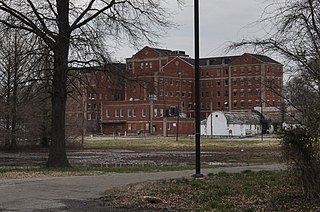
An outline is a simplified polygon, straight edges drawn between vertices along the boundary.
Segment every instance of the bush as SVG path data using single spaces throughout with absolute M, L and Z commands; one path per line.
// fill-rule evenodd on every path
M 314 133 L 309 133 L 308 129 L 302 128 L 295 128 L 283 132 L 281 137 L 283 138 L 281 142 L 284 156 L 292 167 L 294 175 L 303 188 L 304 195 L 309 199 L 320 198 L 320 167 L 319 144 L 319 138 Z

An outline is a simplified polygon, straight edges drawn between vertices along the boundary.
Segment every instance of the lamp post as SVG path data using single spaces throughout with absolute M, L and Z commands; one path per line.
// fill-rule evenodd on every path
M 195 42 L 194 40 L 195 48 L 195 145 L 196 165 L 196 172 L 194 176 L 197 177 L 201 177 L 202 175 L 200 171 L 200 119 L 200 80 L 199 59 L 199 0 L 194 0 L 194 36 Z

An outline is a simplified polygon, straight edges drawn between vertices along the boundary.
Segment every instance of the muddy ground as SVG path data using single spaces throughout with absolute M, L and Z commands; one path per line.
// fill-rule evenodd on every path
M 148 151 L 116 150 L 68 150 L 68 156 L 70 163 L 74 166 L 97 166 L 101 167 L 128 166 L 142 166 L 151 165 L 166 166 L 189 165 L 194 164 L 195 158 L 194 152 L 188 151 Z M 225 163 L 244 163 L 248 164 L 257 163 L 274 163 L 282 161 L 280 149 L 275 147 L 257 147 L 248 149 L 232 148 L 220 149 L 217 151 L 209 151 L 211 152 L 203 151 L 201 154 L 201 162 L 204 164 L 212 164 L 210 165 Z M 0 151 L 0 166 L 21 166 L 44 165 L 48 154 L 45 152 L 17 152 L 15 153 Z

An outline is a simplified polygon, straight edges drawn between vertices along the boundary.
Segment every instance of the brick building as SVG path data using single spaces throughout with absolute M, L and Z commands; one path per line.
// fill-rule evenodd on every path
M 110 71 L 97 71 L 95 75 L 91 72 L 85 73 L 89 83 L 80 90 L 83 94 L 78 96 L 78 106 L 72 106 L 71 112 L 78 108 L 82 113 L 86 123 L 86 129 L 90 129 L 89 133 L 99 132 L 107 134 L 118 133 L 137 134 L 144 133 L 168 136 L 179 134 L 194 134 L 194 60 L 182 51 L 175 51 L 145 47 L 127 60 L 125 66 L 120 64 L 114 66 L 122 76 L 109 75 Z M 276 107 L 282 105 L 282 99 L 278 94 L 282 94 L 283 75 L 282 64 L 265 56 L 246 53 L 242 55 L 200 59 L 201 83 L 201 115 L 204 119 L 213 111 L 221 110 L 238 111 L 251 111 L 256 105 L 265 107 L 272 106 Z

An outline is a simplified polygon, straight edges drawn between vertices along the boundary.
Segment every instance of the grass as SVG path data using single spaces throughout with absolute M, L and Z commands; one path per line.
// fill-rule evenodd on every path
M 241 173 L 232 174 L 226 173 L 210 174 L 206 177 L 202 179 L 179 179 L 145 183 L 145 184 L 132 185 L 128 188 L 116 189 L 108 192 L 100 199 L 108 206 L 116 206 L 122 208 L 161 211 L 159 210 L 176 211 L 319 211 L 320 207 L 317 201 L 308 201 L 302 197 L 302 189 L 290 181 L 290 172 L 279 172 L 263 171 L 259 172 L 245 171 Z M 140 197 L 151 196 L 161 199 L 163 203 L 153 204 Z
M 148 166 L 140 167 L 142 166 L 132 167 L 84 167 L 62 168 L 48 168 L 40 166 L 34 166 L 30 167 L 0 167 L 0 179 L 12 179 L 23 178 L 46 177 L 69 176 L 99 175 L 110 173 L 126 173 L 147 172 L 151 172 L 172 171 L 190 170 L 194 169 L 194 166 Z M 211 168 L 214 166 L 207 166 L 206 168 Z M 213 167 L 218 167 L 217 165 Z
M 177 141 L 171 137 L 166 137 L 164 138 L 152 138 L 129 139 L 124 138 L 118 139 L 102 138 L 86 139 L 84 143 L 84 149 L 117 149 L 140 150 L 175 150 L 194 151 L 194 138 L 188 138 L 182 137 Z M 201 138 L 201 149 L 204 151 L 210 151 L 219 149 L 230 148 L 244 148 L 251 147 L 249 148 L 274 147 L 279 147 L 279 141 L 272 139 L 267 140 L 266 138 L 264 142 L 261 142 L 258 137 L 256 140 L 238 139 L 215 139 Z

